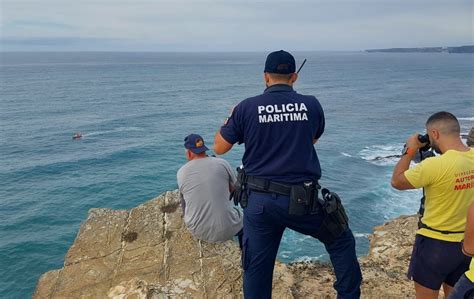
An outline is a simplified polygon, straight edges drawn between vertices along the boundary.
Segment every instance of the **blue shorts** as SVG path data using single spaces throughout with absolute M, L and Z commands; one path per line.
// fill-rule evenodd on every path
M 450 294 L 448 298 L 449 299 L 473 299 L 474 297 L 474 283 L 469 280 L 466 276 L 464 273 L 455 285 L 454 289 Z
M 415 243 L 414 245 L 408 272 L 408 278 L 427 288 L 438 291 L 443 283 L 453 287 L 462 275 L 469 269 L 470 261 L 470 257 L 465 256 L 462 252 L 462 242 L 451 242 L 439 240 L 420 235 L 416 235 Z

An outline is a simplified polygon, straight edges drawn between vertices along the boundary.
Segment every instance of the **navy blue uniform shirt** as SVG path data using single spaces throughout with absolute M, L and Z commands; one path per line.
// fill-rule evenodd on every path
M 324 133 L 325 120 L 322 108 L 318 100 L 313 96 L 302 95 L 295 92 L 291 86 L 280 84 L 268 87 L 263 94 L 246 99 L 236 106 L 226 124 L 222 126 L 220 131 L 223 138 L 231 144 L 238 143 L 245 143 L 245 151 L 242 161 L 247 174 L 275 181 L 289 183 L 298 183 L 313 179 L 318 179 L 322 176 L 319 160 L 313 145 L 313 139 L 318 139 Z

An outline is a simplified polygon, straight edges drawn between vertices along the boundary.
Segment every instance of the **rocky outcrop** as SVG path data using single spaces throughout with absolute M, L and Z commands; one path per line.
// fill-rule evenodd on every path
M 235 242 L 231 241 L 213 244 L 196 240 L 188 232 L 183 222 L 177 192 L 168 192 L 155 199 L 147 202 L 129 211 L 118 211 L 106 209 L 91 209 L 66 257 L 63 268 L 45 273 L 40 278 L 33 298 L 166 298 L 170 297 L 189 298 L 242 298 L 242 273 L 240 265 L 240 252 Z M 363 298 L 398 298 L 413 297 L 412 283 L 406 279 L 406 272 L 416 229 L 416 216 L 399 218 L 376 228 L 374 233 L 370 237 L 371 247 L 368 256 L 360 260 L 364 275 L 363 290 Z M 287 264 L 277 263 L 274 274 L 273 294 L 275 298 L 305 298 L 309 297 L 336 298 L 332 285 L 334 280 L 331 265 L 320 263 L 301 263 Z
M 469 132 L 466 139 L 468 140 L 466 142 L 468 146 L 473 147 L 474 147 L 474 127 L 472 127 Z

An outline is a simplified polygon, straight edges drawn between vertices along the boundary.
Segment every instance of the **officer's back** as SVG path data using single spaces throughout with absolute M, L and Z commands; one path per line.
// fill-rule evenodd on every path
M 333 264 L 337 282 L 335 286 L 339 298 L 358 298 L 360 294 L 361 273 L 355 252 L 355 240 L 342 212 L 342 208 L 333 210 L 340 212 L 342 217 L 326 217 L 318 203 L 316 182 L 321 176 L 320 164 L 313 144 L 323 135 L 325 123 L 324 114 L 320 104 L 315 97 L 302 95 L 295 92 L 292 86 L 299 76 L 295 72 L 295 60 L 289 52 L 277 51 L 268 55 L 265 65 L 264 78 L 267 88 L 262 95 L 246 99 L 238 104 L 227 121 L 216 135 L 213 150 L 218 154 L 222 154 L 230 150 L 235 143 L 245 143 L 245 152 L 242 160 L 245 170 L 239 169 L 238 182 L 234 198 L 244 209 L 244 230 L 242 255 L 244 298 L 271 298 L 272 278 L 275 260 L 281 239 L 286 228 L 317 238 L 324 242 Z M 339 221 L 325 221 L 330 218 Z
M 223 138 L 230 143 L 245 143 L 245 153 L 242 160 L 247 174 L 270 180 L 291 183 L 301 182 L 320 178 L 321 172 L 319 160 L 312 144 L 323 134 L 325 122 L 323 111 L 319 102 L 314 96 L 307 96 L 296 93 L 291 86 L 283 84 L 276 84 L 267 88 L 263 94 L 244 100 L 235 107 L 226 125 L 222 127 L 220 132 Z

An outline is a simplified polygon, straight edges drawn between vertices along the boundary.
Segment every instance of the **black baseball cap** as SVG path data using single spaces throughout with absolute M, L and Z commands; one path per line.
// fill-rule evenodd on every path
M 290 53 L 283 50 L 279 50 L 281 51 L 276 51 L 269 54 L 266 59 L 264 72 L 282 74 L 289 74 L 294 73 L 296 69 L 296 65 L 294 57 Z
M 199 154 L 209 150 L 205 145 L 204 140 L 200 135 L 196 134 L 190 134 L 184 139 L 185 143 L 184 144 L 185 148 L 191 151 L 196 154 Z

